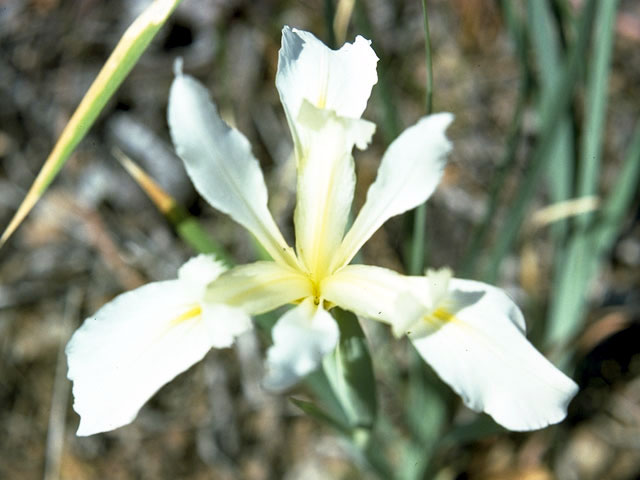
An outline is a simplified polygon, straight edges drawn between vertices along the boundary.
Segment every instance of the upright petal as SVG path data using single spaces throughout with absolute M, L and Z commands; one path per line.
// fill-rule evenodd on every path
M 389 146 L 382 159 L 375 182 L 370 186 L 365 203 L 339 249 L 332 264 L 332 271 L 348 264 L 360 248 L 387 219 L 420 205 L 430 196 L 441 179 L 446 161 L 446 156 L 452 147 L 445 135 L 445 130 L 454 118 L 450 113 L 441 113 L 422 118 L 418 123 L 407 129 Z
M 332 351 L 336 346 L 339 336 L 339 329 L 333 317 L 321 307 L 315 305 L 313 298 L 309 297 L 298 306 L 290 310 L 279 319 L 272 331 L 273 344 L 267 352 L 267 373 L 264 380 L 265 388 L 275 391 L 280 391 L 290 387 L 307 374 L 319 367 L 325 355 Z
M 577 392 L 578 386 L 554 366 L 529 343 L 524 334 L 524 320 L 518 308 L 501 290 L 479 282 L 465 280 L 451 279 L 448 301 L 424 319 L 426 329 L 419 325 L 412 329 L 409 337 L 421 355 L 435 370 L 463 399 L 466 405 L 477 411 L 484 411 L 509 430 L 523 431 L 537 429 L 559 422 L 565 417 L 568 404 Z
M 318 109 L 305 99 L 299 116 L 301 125 L 310 133 L 308 143 L 298 162 L 297 202 L 295 213 L 296 248 L 299 256 L 307 271 L 316 279 L 322 278 L 328 269 L 332 257 L 342 240 L 350 211 L 356 180 L 351 152 L 355 143 L 363 149 L 368 144 L 375 129 L 375 125 L 364 120 L 340 118 L 332 111 Z
M 312 284 L 309 277 L 292 268 L 280 265 L 274 262 L 263 261 L 232 268 L 223 274 L 207 288 L 206 301 L 211 304 L 222 304 L 241 309 L 251 315 L 263 313 L 314 294 Z
M 216 329 L 217 322 L 225 323 L 225 318 L 216 317 L 212 331 L 210 320 L 203 320 L 201 307 L 194 297 L 192 290 L 179 280 L 152 283 L 118 296 L 85 321 L 72 337 L 66 348 L 69 369 L 68 376 L 73 382 L 74 409 L 82 416 L 77 435 L 89 435 L 118 428 L 131 422 L 141 407 L 158 389 L 202 358 L 213 344 L 220 344 L 220 336 Z
M 349 265 L 324 280 L 321 285 L 322 297 L 329 302 L 363 317 L 383 322 L 392 325 L 395 331 L 397 325 L 412 325 L 423 316 L 425 308 L 417 289 L 418 285 L 413 281 L 413 277 L 407 277 L 386 268 L 364 265 Z
M 378 58 L 370 47 L 370 42 L 358 36 L 353 44 L 347 43 L 338 50 L 331 50 L 310 33 L 285 26 L 282 31 L 282 45 L 280 50 L 276 85 L 293 134 L 296 151 L 301 143 L 297 122 L 300 109 L 305 99 L 318 108 L 332 110 L 340 117 L 359 118 L 364 111 L 373 86 L 377 81 L 376 66 Z
M 227 125 L 220 117 L 205 88 L 191 77 L 178 72 L 169 94 L 168 120 L 174 145 L 178 154 L 185 163 L 186 169 L 197 190 L 212 206 L 229 215 L 252 233 L 275 260 L 283 264 L 296 265 L 295 255 L 284 239 L 267 207 L 267 190 L 259 164 L 251 152 L 250 144 L 241 133 Z

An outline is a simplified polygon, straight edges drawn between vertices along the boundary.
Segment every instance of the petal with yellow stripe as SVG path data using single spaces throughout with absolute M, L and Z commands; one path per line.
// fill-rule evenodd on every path
M 366 265 L 348 265 L 322 282 L 321 291 L 324 299 L 332 304 L 337 305 L 362 317 L 384 322 L 393 326 L 397 325 L 414 324 L 423 314 L 425 310 L 424 304 L 419 297 L 422 293 L 420 289 L 420 285 L 415 282 L 415 277 L 408 277 L 386 268 Z
M 248 314 L 254 315 L 264 313 L 289 303 L 294 303 L 314 294 L 314 287 L 308 276 L 295 269 L 291 268 L 269 261 L 262 261 L 235 267 L 224 273 L 214 282 L 208 286 L 205 296 L 205 301 L 209 304 L 218 305 L 222 304 L 232 307 L 240 308 Z
M 300 115 L 300 122 L 308 131 L 313 133 L 298 162 L 297 191 L 297 200 L 294 218 L 296 237 L 296 249 L 304 267 L 317 280 L 325 276 L 330 266 L 331 260 L 342 240 L 350 211 L 356 182 L 352 152 L 354 145 L 363 148 L 367 146 L 375 129 L 375 125 L 364 120 L 339 117 L 332 111 L 318 109 L 305 100 Z
M 218 276 L 223 269 L 220 264 L 205 256 L 199 256 L 189 261 L 180 271 L 179 279 L 152 283 L 118 296 L 88 318 L 67 343 L 68 376 L 73 382 L 74 408 L 81 418 L 77 434 L 83 436 L 115 429 L 131 422 L 145 402 L 166 383 L 204 357 L 210 348 L 231 346 L 234 337 L 251 326 L 249 317 L 239 309 L 202 303 L 202 295 L 207 284 Z
M 488 413 L 500 424 L 511 430 L 521 431 L 538 429 L 561 421 L 566 415 L 568 404 L 578 390 L 577 385 L 540 354 L 526 338 L 524 328 L 524 319 L 519 309 L 502 290 L 483 283 L 468 280 L 452 279 L 449 286 L 449 294 L 439 307 L 425 315 L 422 326 L 418 325 L 409 332 L 409 337 L 424 360 L 432 366 L 439 376 L 457 392 L 471 409 Z

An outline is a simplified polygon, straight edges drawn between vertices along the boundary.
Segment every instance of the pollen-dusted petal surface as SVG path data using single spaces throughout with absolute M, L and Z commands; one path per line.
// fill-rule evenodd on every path
M 339 249 L 332 265 L 332 271 L 350 262 L 360 248 L 387 219 L 413 208 L 426 201 L 441 179 L 451 145 L 445 135 L 445 131 L 454 118 L 451 113 L 439 113 L 422 118 L 413 126 L 405 130 L 389 147 L 383 157 L 375 180 L 368 190 L 366 201 Z
M 247 313 L 253 315 L 263 313 L 314 294 L 312 285 L 308 277 L 297 270 L 269 261 L 262 261 L 235 267 L 221 275 L 216 281 L 209 285 L 205 297 L 206 303 L 217 304 L 223 304 L 241 309 Z
M 74 334 L 66 347 L 68 362 L 68 376 L 73 382 L 74 408 L 81 418 L 78 435 L 89 435 L 118 428 L 131 422 L 145 402 L 166 383 L 204 357 L 214 342 L 200 314 L 201 310 L 191 291 L 179 279 L 148 284 L 135 290 L 122 294 L 104 306 L 94 315 L 88 318 Z
M 398 324 L 413 324 L 421 317 L 424 311 L 424 306 L 417 296 L 418 293 L 411 278 L 385 268 L 365 265 L 349 265 L 324 280 L 321 286 L 322 295 L 328 301 L 363 317 L 384 322 L 394 326 Z
M 273 391 L 281 391 L 290 387 L 307 374 L 319 367 L 325 355 L 332 351 L 336 346 L 339 336 L 339 329 L 333 317 L 321 307 L 315 306 L 313 298 L 307 298 L 301 304 L 285 313 L 277 322 L 272 331 L 273 344 L 267 352 L 266 368 L 267 372 L 263 383 L 266 388 Z
M 287 245 L 267 207 L 267 190 L 258 161 L 252 154 L 249 142 L 241 133 L 227 125 L 220 117 L 205 88 L 192 77 L 179 73 L 174 80 L 169 96 L 168 120 L 172 138 L 177 152 L 185 164 L 187 172 L 199 193 L 215 208 L 227 214 L 250 231 L 276 261 L 294 266 L 296 262 L 292 249 Z
M 434 369 L 463 399 L 466 405 L 477 411 L 484 411 L 493 417 L 498 423 L 511 430 L 522 431 L 538 429 L 559 422 L 565 417 L 568 404 L 577 392 L 577 385 L 553 365 L 533 347 L 525 337 L 523 317 L 518 308 L 502 290 L 482 283 L 468 280 L 451 279 L 449 297 L 431 318 L 424 319 L 432 325 L 425 329 L 417 328 L 408 335 L 421 355 Z
M 282 31 L 282 44 L 279 54 L 278 70 L 276 78 L 276 85 L 291 128 L 296 146 L 300 144 L 296 123 L 304 98 L 318 108 L 332 110 L 342 117 L 359 118 L 364 111 L 373 86 L 377 81 L 376 66 L 378 59 L 370 46 L 370 42 L 359 35 L 353 44 L 347 42 L 338 50 L 330 49 L 310 33 L 285 26 Z

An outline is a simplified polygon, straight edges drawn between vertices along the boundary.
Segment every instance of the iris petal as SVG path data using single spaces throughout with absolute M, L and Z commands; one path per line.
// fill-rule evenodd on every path
M 330 49 L 310 33 L 285 26 L 282 31 L 282 45 L 280 49 L 276 84 L 293 136 L 297 154 L 301 146 L 305 144 L 306 135 L 301 131 L 297 119 L 305 99 L 318 108 L 335 111 L 338 116 L 359 119 L 365 108 L 373 86 L 377 81 L 376 66 L 378 59 L 370 46 L 370 41 L 358 36 L 353 44 L 347 43 L 338 50 Z
M 219 277 L 216 281 L 209 285 L 205 298 L 208 303 L 215 304 L 223 304 L 239 308 L 251 315 L 263 313 L 304 298 L 313 295 L 313 286 L 308 277 L 299 271 L 273 262 L 263 261 L 234 267 Z
M 349 263 L 361 247 L 386 220 L 415 207 L 426 201 L 432 193 L 441 179 L 446 161 L 446 156 L 452 147 L 445 135 L 445 130 L 454 118 L 450 113 L 441 113 L 424 117 L 415 125 L 407 129 L 389 146 L 382 159 L 376 179 L 368 191 L 366 201 L 347 234 L 334 259 L 331 269 L 333 271 Z
M 425 318 L 429 325 L 424 328 L 417 327 L 408 335 L 422 357 L 463 399 L 466 405 L 477 411 L 485 411 L 507 429 L 519 431 L 538 429 L 561 421 L 566 415 L 567 405 L 577 392 L 577 385 L 553 365 L 530 344 L 523 333 L 524 320 L 518 308 L 500 289 L 475 281 L 452 279 L 450 283 L 449 298 L 439 313 Z
M 319 367 L 325 355 L 332 351 L 336 346 L 339 335 L 338 327 L 333 317 L 320 306 L 315 305 L 314 298 L 308 298 L 298 306 L 285 313 L 278 321 L 272 330 L 273 344 L 267 352 L 267 373 L 263 383 L 266 389 L 280 391 L 288 388 L 293 385 L 301 378 Z
M 249 142 L 240 132 L 228 126 L 220 117 L 205 88 L 192 77 L 179 73 L 172 84 L 169 101 L 168 118 L 172 138 L 178 154 L 184 162 L 188 174 L 200 194 L 215 208 L 229 215 L 254 235 L 275 261 L 292 266 L 297 264 L 293 250 L 288 246 L 267 207 L 267 191 L 262 172 L 257 159 L 253 156 Z

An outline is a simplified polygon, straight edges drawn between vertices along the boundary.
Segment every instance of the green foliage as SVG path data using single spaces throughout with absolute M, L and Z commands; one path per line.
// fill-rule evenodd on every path
M 349 426 L 353 430 L 365 429 L 370 430 L 373 426 L 377 409 L 376 389 L 372 363 L 367 344 L 367 340 L 354 314 L 336 307 L 331 311 L 340 328 L 340 338 L 339 343 L 333 354 L 326 357 L 323 366 L 327 379 L 341 406 Z

